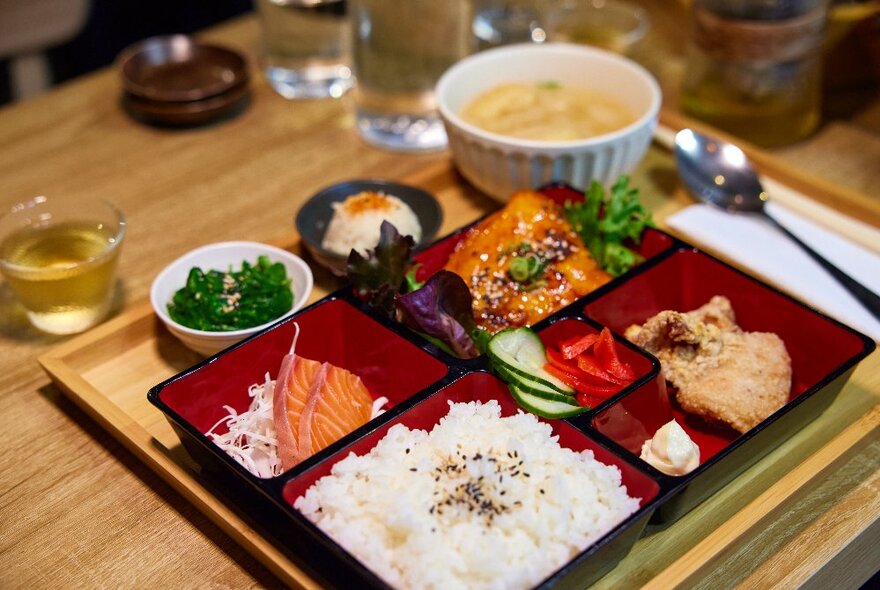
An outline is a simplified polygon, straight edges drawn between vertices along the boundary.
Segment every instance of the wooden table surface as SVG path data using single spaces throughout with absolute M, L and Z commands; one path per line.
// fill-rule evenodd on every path
M 134 122 L 120 109 L 116 73 L 108 69 L 75 81 L 44 96 L 0 110 L 0 208 L 42 192 L 72 200 L 96 195 L 116 202 L 127 215 L 130 229 L 119 266 L 122 288 L 116 313 L 146 299 L 153 276 L 170 260 L 197 245 L 215 241 L 241 239 L 268 241 L 290 232 L 294 213 L 305 198 L 328 183 L 359 177 L 405 178 L 446 161 L 449 154 L 400 155 L 369 148 L 356 137 L 349 98 L 338 101 L 289 102 L 272 93 L 254 70 L 252 104 L 241 116 L 217 125 L 190 130 L 161 130 Z M 44 335 L 30 327 L 5 282 L 0 285 L 0 415 L 2 422 L 0 469 L 0 587 L 278 587 L 280 582 L 64 396 L 37 365 L 36 357 L 66 339 Z M 856 587 L 878 568 L 880 531 L 880 444 L 874 430 L 859 451 L 841 459 L 821 482 L 768 524 L 768 530 L 738 552 L 717 556 L 716 579 L 684 580 L 686 586 L 797 584 Z M 775 153 L 797 168 L 848 190 L 875 208 L 880 170 L 880 100 L 875 100 L 856 116 L 830 122 L 813 139 Z M 666 85 L 674 83 L 682 48 L 674 10 L 654 12 L 653 41 L 674 57 L 658 72 Z M 258 32 L 253 20 L 242 19 L 208 32 L 204 37 L 231 45 L 252 56 Z M 497 205 L 472 190 L 466 199 L 447 204 L 443 233 Z M 316 297 L 338 286 L 326 273 L 316 272 Z

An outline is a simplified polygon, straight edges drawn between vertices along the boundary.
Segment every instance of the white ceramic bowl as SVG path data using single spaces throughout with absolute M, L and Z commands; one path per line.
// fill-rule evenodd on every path
M 444 121 L 455 163 L 460 172 L 481 191 L 504 201 L 516 190 L 535 188 L 557 180 L 584 190 L 594 178 L 607 186 L 620 175 L 631 171 L 643 157 L 652 139 L 662 99 L 660 88 L 653 76 L 634 61 L 607 51 L 579 45 L 558 43 L 512 45 L 480 52 L 458 62 L 442 75 L 436 89 L 439 111 Z M 617 131 L 587 139 L 570 141 L 543 141 L 519 139 L 485 131 L 463 121 L 458 114 L 465 106 L 480 94 L 504 82 L 549 82 L 579 86 L 614 96 L 634 111 L 638 118 L 634 123 Z
M 155 312 L 171 332 L 189 348 L 206 356 L 212 355 L 262 330 L 280 319 L 290 315 L 304 306 L 310 296 L 313 285 L 313 275 L 307 264 L 297 256 L 282 249 L 261 243 L 242 241 L 232 241 L 211 244 L 192 250 L 169 264 L 153 281 L 151 289 L 151 302 Z M 246 329 L 223 332 L 215 332 L 192 329 L 175 322 L 168 314 L 167 307 L 175 292 L 184 286 L 191 268 L 198 266 L 204 270 L 224 270 L 230 267 L 240 269 L 243 261 L 254 263 L 260 255 L 267 255 L 272 262 L 279 262 L 284 265 L 291 280 L 291 288 L 294 298 L 292 309 L 287 313 L 264 324 Z

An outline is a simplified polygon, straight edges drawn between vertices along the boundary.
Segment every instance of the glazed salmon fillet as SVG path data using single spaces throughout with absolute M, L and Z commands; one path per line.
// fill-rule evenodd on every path
M 507 205 L 472 228 L 456 247 L 445 267 L 463 278 L 471 290 L 475 320 L 478 325 L 494 333 L 504 328 L 531 325 L 609 281 L 612 277 L 600 268 L 565 218 L 562 208 L 546 196 L 534 191 L 523 191 L 514 194 Z M 510 262 L 517 257 L 532 257 L 543 270 L 532 279 L 525 281 L 513 279 Z
M 330 364 L 307 359 L 294 355 L 288 355 L 282 365 L 275 388 L 273 403 L 274 418 L 278 440 L 278 450 L 283 469 L 287 470 L 369 421 L 371 417 L 373 398 L 359 377 L 348 371 Z

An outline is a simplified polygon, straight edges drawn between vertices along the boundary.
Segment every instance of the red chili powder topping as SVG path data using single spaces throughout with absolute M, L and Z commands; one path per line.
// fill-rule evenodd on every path
M 394 203 L 383 193 L 365 191 L 349 197 L 344 202 L 343 206 L 348 214 L 353 216 L 370 211 L 386 211 L 394 209 Z

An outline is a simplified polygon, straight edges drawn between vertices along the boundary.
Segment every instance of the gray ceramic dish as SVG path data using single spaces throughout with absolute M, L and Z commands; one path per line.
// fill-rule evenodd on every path
M 303 205 L 296 217 L 296 227 L 308 251 L 317 262 L 338 276 L 344 276 L 347 256 L 342 256 L 324 249 L 321 245 L 327 228 L 333 214 L 332 204 L 343 201 L 348 197 L 364 191 L 380 192 L 397 197 L 411 208 L 418 219 L 422 229 L 422 236 L 417 246 L 431 242 L 442 223 L 442 210 L 436 198 L 426 191 L 412 186 L 383 180 L 352 180 L 334 184 L 319 191 Z

